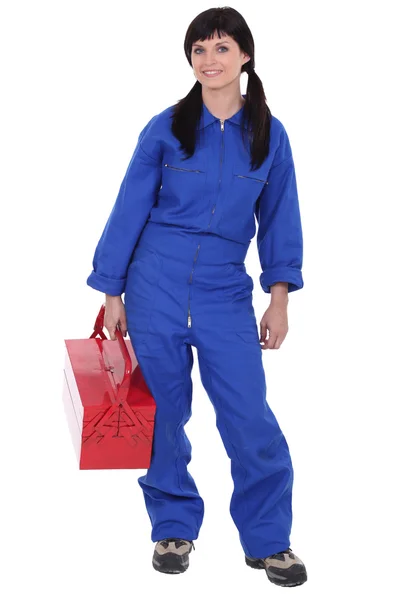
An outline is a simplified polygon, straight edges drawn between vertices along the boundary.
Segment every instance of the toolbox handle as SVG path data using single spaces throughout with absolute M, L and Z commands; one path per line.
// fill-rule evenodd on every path
M 132 361 L 122 334 L 119 323 L 116 326 L 115 334 L 117 339 L 124 359 L 125 365 L 124 375 L 120 384 L 116 384 L 118 391 L 116 401 L 117 403 L 121 402 L 124 404 L 127 397 L 130 385 L 130 381 L 132 372 Z M 90 336 L 91 339 L 99 335 L 103 340 L 108 339 L 103 330 L 104 325 L 105 303 L 103 303 L 96 319 L 93 332 Z M 125 398 L 121 398 L 124 393 Z

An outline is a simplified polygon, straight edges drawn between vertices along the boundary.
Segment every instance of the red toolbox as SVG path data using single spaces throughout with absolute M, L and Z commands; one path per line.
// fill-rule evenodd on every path
M 125 340 L 118 326 L 115 335 L 118 340 L 109 340 L 103 332 L 105 307 L 103 303 L 96 320 L 93 333 L 86 339 L 65 339 L 66 349 L 64 369 L 63 400 L 69 429 L 80 469 L 147 469 L 150 465 L 153 439 L 156 404 L 146 384 L 134 353 L 130 340 Z

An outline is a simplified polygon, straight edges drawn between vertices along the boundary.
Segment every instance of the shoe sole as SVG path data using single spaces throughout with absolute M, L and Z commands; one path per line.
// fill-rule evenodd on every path
M 246 564 L 252 568 L 257 569 L 261 569 L 265 570 L 268 578 L 271 582 L 279 586 L 284 587 L 293 587 L 301 585 L 307 581 L 307 574 L 305 571 L 296 575 L 297 579 L 295 582 L 288 581 L 284 581 L 281 579 L 276 578 L 269 574 L 264 562 L 260 559 L 252 559 L 246 556 L 245 555 L 245 560 Z
M 158 555 L 158 553 L 154 553 L 152 562 L 154 569 L 160 572 L 167 574 L 179 574 L 184 572 L 188 569 L 189 565 L 189 555 L 191 548 L 186 556 L 179 556 L 173 553 L 168 553 L 162 556 Z

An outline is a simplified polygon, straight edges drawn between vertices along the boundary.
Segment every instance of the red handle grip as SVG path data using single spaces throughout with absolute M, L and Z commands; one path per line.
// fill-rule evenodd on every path
M 129 390 L 132 371 L 132 361 L 121 331 L 119 322 L 116 327 L 115 334 L 119 344 L 124 360 L 125 365 L 124 374 L 121 384 L 115 383 L 118 391 L 116 401 L 118 403 L 125 403 Z M 103 330 L 104 325 L 105 303 L 101 307 L 95 322 L 93 333 L 89 337 L 94 338 L 97 334 L 103 339 L 108 339 Z

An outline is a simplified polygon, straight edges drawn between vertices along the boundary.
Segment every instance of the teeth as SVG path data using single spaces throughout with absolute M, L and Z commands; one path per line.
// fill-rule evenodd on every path
M 222 71 L 206 71 L 203 73 L 209 74 L 213 74 L 221 72 Z

